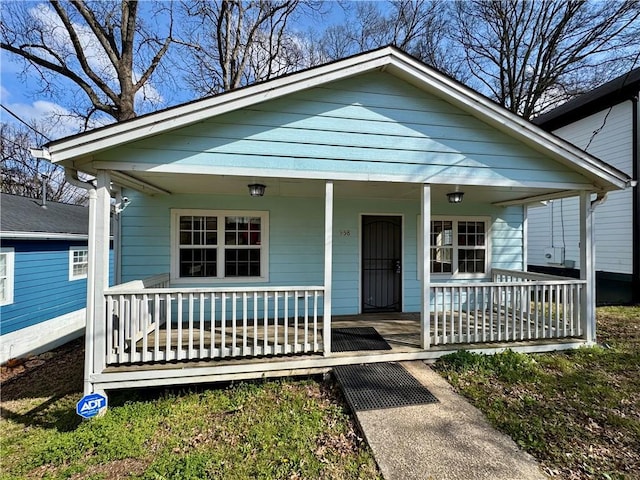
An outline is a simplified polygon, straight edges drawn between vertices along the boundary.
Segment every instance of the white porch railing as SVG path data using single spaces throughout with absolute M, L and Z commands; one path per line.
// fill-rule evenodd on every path
M 432 283 L 430 292 L 432 344 L 474 343 L 516 341 L 582 336 L 581 313 L 580 306 L 586 291 L 586 281 L 534 273 L 495 269 L 492 273 L 494 281 L 477 283 Z
M 323 286 L 278 287 L 167 288 L 164 280 L 158 277 L 158 284 L 124 284 L 105 291 L 107 315 L 107 365 L 128 363 L 191 360 L 322 352 L 322 315 L 318 313 L 322 309 Z

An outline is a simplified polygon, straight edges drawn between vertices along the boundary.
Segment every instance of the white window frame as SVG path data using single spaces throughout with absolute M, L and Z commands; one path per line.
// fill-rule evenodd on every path
M 83 251 L 87 251 L 87 263 L 86 261 L 87 269 L 87 273 L 88 271 L 88 246 L 69 246 L 69 281 L 74 281 L 88 278 L 87 277 L 88 273 L 78 275 L 74 274 L 74 268 L 73 268 L 76 263 L 74 261 L 75 259 L 74 252 Z
M 171 282 L 176 284 L 247 283 L 263 283 L 269 281 L 269 211 L 231 210 L 180 209 L 171 209 L 171 251 L 170 274 Z M 186 278 L 180 277 L 179 255 L 180 245 L 180 216 L 218 216 L 217 277 L 190 277 Z M 261 221 L 260 269 L 262 274 L 258 277 L 224 277 L 225 251 L 226 247 L 224 243 L 225 235 L 225 216 L 260 217 Z
M 15 272 L 15 249 L 12 247 L 2 247 L 0 250 L 0 255 L 5 256 L 6 260 L 6 286 L 5 299 L 0 301 L 0 306 L 9 305 L 14 303 L 14 294 Z
M 452 264 L 452 273 L 437 273 L 431 272 L 431 278 L 435 280 L 454 279 L 485 279 L 491 277 L 491 236 L 492 218 L 488 216 L 465 216 L 443 215 L 433 215 L 430 220 L 432 221 L 451 221 L 453 229 Z M 458 272 L 458 226 L 459 222 L 483 222 L 485 225 L 485 273 L 462 273 Z M 422 264 L 423 258 L 423 240 L 420 235 L 421 215 L 418 215 L 417 222 L 418 266 Z M 417 279 L 421 280 L 421 268 L 417 268 Z M 434 246 L 430 244 L 430 250 Z

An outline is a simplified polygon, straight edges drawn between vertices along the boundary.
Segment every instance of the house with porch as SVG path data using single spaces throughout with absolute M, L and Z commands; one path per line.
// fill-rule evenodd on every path
M 461 348 L 487 352 L 508 348 L 528 352 L 571 348 L 595 342 L 595 323 L 591 217 L 599 193 L 628 187 L 629 176 L 539 128 L 394 47 L 387 47 L 53 142 L 38 153 L 65 167 L 71 180 L 80 171 L 95 175 L 95 182 L 86 185 L 90 195 L 89 291 L 87 311 L 86 392 L 138 386 L 166 385 L 320 372 L 345 364 L 436 358 Z M 527 273 L 527 204 L 575 195 L 580 198 L 581 276 L 577 279 Z M 118 264 L 121 272 L 115 286 L 108 287 L 108 223 L 112 194 L 120 219 Z M 362 329 L 379 334 L 388 347 L 337 349 L 336 336 Z

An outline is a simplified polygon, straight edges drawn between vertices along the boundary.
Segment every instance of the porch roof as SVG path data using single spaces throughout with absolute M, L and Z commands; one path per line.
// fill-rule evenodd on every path
M 91 172 L 104 167 L 90 162 L 100 152 L 184 127 L 207 119 L 266 101 L 272 100 L 333 82 L 375 71 L 383 71 L 445 101 L 490 126 L 586 178 L 593 188 L 583 185 L 568 190 L 587 189 L 603 191 L 625 188 L 631 180 L 626 174 L 510 112 L 483 96 L 394 47 L 386 47 L 237 90 L 175 107 L 49 143 L 40 154 L 57 163 Z M 567 196 L 569 192 L 541 188 L 533 183 L 512 186 L 519 188 L 532 187 L 536 192 L 521 190 L 510 195 L 509 201 L 523 201 L 532 198 Z M 136 182 L 126 174 L 113 176 L 115 181 L 124 185 L 153 190 L 149 181 Z M 362 178 L 354 176 L 353 180 L 385 181 L 385 178 Z M 421 183 L 426 180 L 407 178 L 406 183 Z M 159 188 L 156 193 L 168 190 Z

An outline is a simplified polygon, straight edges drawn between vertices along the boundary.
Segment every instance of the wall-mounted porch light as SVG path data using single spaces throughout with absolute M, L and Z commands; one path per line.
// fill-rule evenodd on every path
M 255 197 L 261 197 L 264 195 L 266 187 L 264 184 L 250 184 L 248 185 L 250 196 Z
M 457 204 L 462 202 L 463 200 L 464 192 L 459 191 L 458 187 L 457 186 L 455 191 L 450 193 L 447 193 L 448 202 L 453 204 Z

